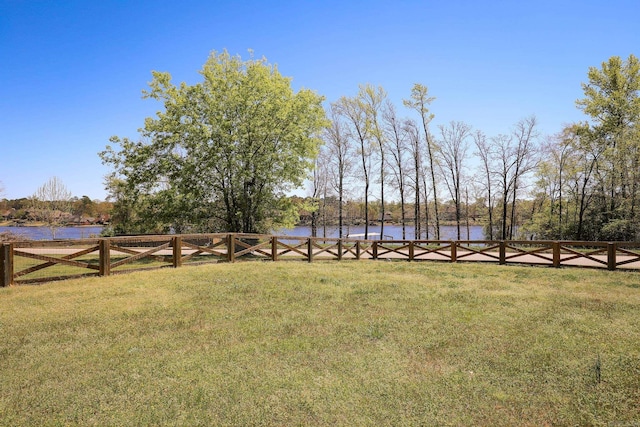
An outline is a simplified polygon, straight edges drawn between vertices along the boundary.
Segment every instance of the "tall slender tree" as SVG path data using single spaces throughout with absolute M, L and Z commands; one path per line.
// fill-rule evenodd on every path
M 388 101 L 383 116 L 384 117 L 385 129 L 390 143 L 389 150 L 392 158 L 391 167 L 393 172 L 395 187 L 397 188 L 400 199 L 402 234 L 402 238 L 406 239 L 406 187 L 407 159 L 405 154 L 407 151 L 406 133 L 403 131 L 402 122 L 398 119 L 394 105 Z
M 438 149 L 437 144 L 432 139 L 429 130 L 429 124 L 435 116 L 430 112 L 428 107 L 435 98 L 428 95 L 428 87 L 415 83 L 411 91 L 411 95 L 409 100 L 404 100 L 404 105 L 409 108 L 413 109 L 419 113 L 426 143 L 428 161 L 432 187 L 435 213 L 435 227 L 436 239 L 440 240 L 440 227 L 438 205 L 438 197 L 436 179 L 436 161 L 435 154 Z
M 326 219 L 325 210 L 326 198 L 328 182 L 328 160 L 329 156 L 325 147 L 323 147 L 320 151 L 318 158 L 316 160 L 311 183 L 311 203 L 308 207 L 311 214 L 311 233 L 312 237 L 317 237 L 318 221 L 322 214 L 323 219 Z M 323 230 L 326 230 L 326 220 L 323 224 Z
M 385 133 L 381 121 L 382 110 L 387 96 L 386 92 L 380 85 L 376 88 L 369 84 L 360 87 L 358 96 L 365 108 L 369 133 L 376 146 L 379 159 L 380 206 L 380 238 L 384 239 L 385 209 L 385 172 L 386 164 L 385 155 L 387 142 Z
M 471 134 L 471 127 L 463 122 L 452 122 L 447 126 L 439 126 L 441 138 L 439 146 L 440 148 L 441 168 L 445 183 L 453 200 L 455 207 L 455 214 L 457 233 L 457 239 L 461 239 L 461 215 L 462 195 L 463 167 L 466 160 L 469 146 L 468 140 Z
M 406 120 L 403 126 L 403 130 L 406 136 L 409 146 L 409 151 L 411 155 L 411 177 L 410 181 L 414 191 L 414 239 L 421 239 L 421 186 L 422 160 L 420 138 L 420 133 L 416 124 L 413 120 Z M 428 237 L 428 228 L 427 230 L 427 239 Z
M 513 138 L 508 135 L 501 134 L 491 138 L 491 143 L 495 151 L 496 166 L 494 172 L 497 178 L 500 192 L 501 211 L 500 226 L 500 240 L 506 240 L 509 238 L 508 229 L 508 221 L 510 217 L 508 216 L 509 202 L 515 181 L 515 164 L 513 144 Z
M 476 154 L 480 159 L 480 174 L 482 178 L 480 181 L 483 182 L 483 186 L 486 194 L 486 200 L 488 217 L 487 236 L 490 240 L 494 240 L 494 197 L 493 190 L 494 174 L 493 161 L 494 155 L 484 133 L 478 130 L 473 135 L 474 143 L 477 149 Z
M 330 182 L 338 197 L 339 204 L 338 209 L 338 220 L 339 238 L 343 237 L 344 216 L 343 211 L 343 206 L 345 202 L 346 189 L 354 164 L 354 148 L 348 135 L 348 130 L 344 122 L 344 118 L 340 113 L 340 106 L 334 103 L 330 108 L 330 113 L 331 123 L 325 130 L 323 137 L 325 143 L 326 159 L 329 165 L 328 170 Z
M 513 154 L 514 164 L 514 176 L 512 192 L 511 211 L 511 216 L 509 232 L 509 238 L 513 239 L 515 224 L 516 206 L 518 191 L 523 183 L 523 177 L 534 170 L 537 166 L 538 158 L 537 156 L 538 152 L 537 140 L 538 136 L 537 127 L 537 119 L 532 115 L 531 117 L 518 121 L 515 126 L 513 132 L 514 139 L 516 143 Z
M 580 240 L 587 238 L 597 238 L 592 234 L 585 237 L 585 226 L 587 213 L 595 194 L 592 187 L 598 164 L 605 151 L 601 145 L 595 144 L 587 125 L 572 125 L 569 131 L 573 134 L 572 141 L 572 152 L 575 164 L 574 168 L 574 172 L 571 176 L 573 181 L 572 186 L 575 200 L 577 205 L 575 219 L 576 224 L 575 239 Z
M 369 222 L 369 203 L 371 159 L 372 151 L 371 149 L 369 127 L 367 121 L 367 115 L 365 107 L 359 98 L 342 97 L 336 104 L 338 112 L 344 116 L 348 126 L 350 136 L 357 141 L 358 149 L 361 165 L 361 172 L 364 183 L 364 202 L 365 238 L 368 238 Z

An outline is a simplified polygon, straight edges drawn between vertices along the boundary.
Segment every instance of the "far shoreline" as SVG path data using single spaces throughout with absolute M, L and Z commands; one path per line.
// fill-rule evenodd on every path
M 5 221 L 0 223 L 0 227 L 14 227 L 18 228 L 29 227 L 50 227 L 45 223 L 39 222 L 17 223 L 13 221 Z M 56 225 L 55 228 L 72 227 L 82 228 L 89 227 L 104 227 L 106 224 L 66 224 L 62 225 Z

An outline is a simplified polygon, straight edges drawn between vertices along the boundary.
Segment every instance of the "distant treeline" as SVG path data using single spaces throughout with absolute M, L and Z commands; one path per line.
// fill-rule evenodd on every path
M 66 223 L 91 224 L 102 224 L 108 222 L 114 205 L 110 202 L 96 200 L 92 200 L 87 196 L 79 197 L 72 197 L 68 200 L 69 208 L 68 212 L 64 212 Z M 41 206 L 47 207 L 47 203 L 51 204 L 54 202 L 43 201 L 39 201 L 40 205 L 37 208 L 33 198 L 20 198 L 18 199 L 4 199 L 0 200 L 0 221 L 23 224 L 23 223 L 38 222 L 42 220 L 38 215 L 38 211 L 42 209 Z

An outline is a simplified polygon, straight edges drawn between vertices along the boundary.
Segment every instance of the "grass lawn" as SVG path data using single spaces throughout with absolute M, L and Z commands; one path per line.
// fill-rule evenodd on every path
M 640 423 L 640 273 L 469 264 L 345 261 L 339 262 L 252 262 L 186 267 L 0 289 L 0 425 L 390 425 L 582 425 L 631 426 Z

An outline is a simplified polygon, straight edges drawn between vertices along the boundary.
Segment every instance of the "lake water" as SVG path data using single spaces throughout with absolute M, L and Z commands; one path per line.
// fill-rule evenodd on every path
M 484 240 L 483 226 L 474 225 L 469 227 L 469 237 L 467 237 L 467 231 L 466 227 L 461 227 L 461 240 Z M 298 226 L 292 229 L 283 229 L 277 232 L 278 235 L 295 236 L 306 237 L 311 236 L 311 227 L 307 226 Z M 384 229 L 384 239 L 389 240 L 402 240 L 402 226 L 385 224 Z M 456 226 L 440 226 L 440 240 L 457 240 L 457 230 Z M 348 227 L 343 227 L 343 238 L 348 235 L 361 234 L 357 238 L 364 239 L 364 226 L 352 226 Z M 371 239 L 378 239 L 380 232 L 380 226 L 370 226 L 368 231 Z M 339 237 L 339 232 L 338 227 L 327 227 L 326 233 L 326 237 L 336 238 Z M 407 240 L 414 239 L 414 231 L 413 227 L 407 226 L 405 235 Z M 317 237 L 325 237 L 323 228 L 318 226 L 317 231 Z M 431 229 L 429 236 L 431 240 L 435 239 L 435 235 Z
M 61 227 L 56 230 L 56 239 L 79 239 L 97 236 L 102 232 L 102 226 L 85 226 L 81 227 Z M 0 227 L 0 232 L 10 232 L 31 240 L 51 240 L 51 233 L 48 227 Z M 306 237 L 311 236 L 311 226 L 298 226 L 294 228 L 280 230 L 275 234 L 289 236 Z M 466 227 L 461 228 L 461 240 L 484 240 L 483 227 L 477 226 L 470 226 L 470 235 L 468 239 Z M 402 227 L 397 225 L 384 225 L 384 239 L 402 240 Z M 441 226 L 441 240 L 455 240 L 457 235 L 455 226 Z M 358 238 L 364 238 L 364 226 L 343 227 L 343 236 L 359 234 Z M 377 239 L 380 232 L 380 226 L 369 226 L 370 238 Z M 327 227 L 326 237 L 337 238 L 339 234 L 337 227 Z M 412 227 L 406 227 L 406 239 L 414 239 L 414 231 Z M 320 238 L 324 236 L 322 227 L 318 227 L 317 234 Z M 429 239 L 435 239 L 434 233 L 430 233 Z
M 36 227 L 26 226 L 22 227 L 6 226 L 0 226 L 0 232 L 10 232 L 19 236 L 23 236 L 27 239 L 32 240 L 51 240 L 51 230 L 47 227 Z M 56 230 L 56 239 L 79 239 L 97 236 L 101 233 L 103 226 L 83 226 L 81 227 L 61 227 Z

